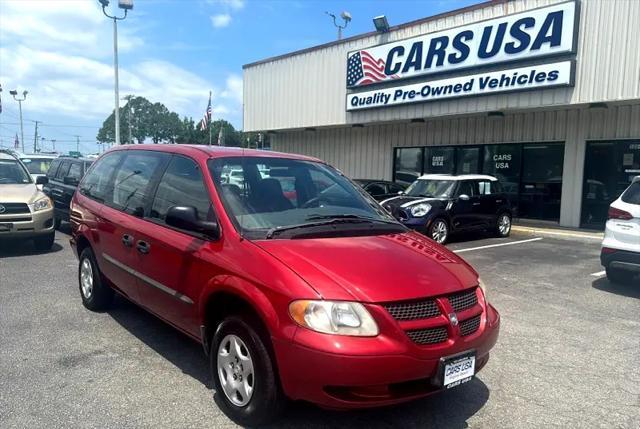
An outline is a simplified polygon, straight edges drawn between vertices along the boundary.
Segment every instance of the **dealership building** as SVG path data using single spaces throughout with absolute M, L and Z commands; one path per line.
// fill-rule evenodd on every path
M 603 228 L 608 206 L 640 171 L 640 1 L 634 0 L 501 0 L 488 2 L 391 27 L 379 18 L 376 31 L 244 65 L 244 130 L 269 133 L 273 150 L 310 155 L 331 163 L 352 178 L 392 180 L 406 184 L 425 173 L 461 174 L 480 173 L 497 176 L 517 206 L 519 218 L 547 221 L 570 227 Z

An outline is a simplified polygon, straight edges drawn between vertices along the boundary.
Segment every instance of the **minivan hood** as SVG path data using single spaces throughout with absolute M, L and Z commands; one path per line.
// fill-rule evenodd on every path
M 28 183 L 26 184 L 0 184 L 0 203 L 5 202 L 12 202 L 32 204 L 39 197 L 45 197 L 36 187 L 35 183 Z
M 385 302 L 414 299 L 454 292 L 477 285 L 477 273 L 459 257 L 447 249 L 414 232 L 372 236 L 307 239 L 259 240 L 255 243 L 292 269 L 325 299 L 352 300 L 367 302 Z

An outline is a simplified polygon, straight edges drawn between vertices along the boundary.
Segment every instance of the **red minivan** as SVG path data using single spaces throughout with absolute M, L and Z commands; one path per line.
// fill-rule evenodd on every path
M 309 401 L 327 408 L 361 408 L 393 404 L 422 397 L 467 382 L 486 364 L 499 333 L 499 314 L 487 301 L 485 287 L 472 267 L 449 250 L 399 224 L 376 202 L 335 168 L 311 157 L 233 148 L 181 145 L 137 145 L 119 147 L 101 156 L 84 177 L 71 203 L 72 245 L 79 259 L 79 286 L 84 307 L 94 311 L 106 310 L 116 292 L 129 299 L 202 344 L 209 358 L 218 406 L 235 422 L 251 426 L 275 419 L 289 399 Z

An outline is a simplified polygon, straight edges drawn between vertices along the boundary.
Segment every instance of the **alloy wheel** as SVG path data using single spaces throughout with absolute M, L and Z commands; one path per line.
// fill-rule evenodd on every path
M 445 242 L 447 238 L 448 234 L 448 228 L 446 223 L 442 220 L 436 220 L 432 227 L 431 234 L 432 239 L 438 243 L 441 244 Z
M 254 371 L 254 367 L 252 359 L 248 349 L 242 339 L 235 335 L 231 334 L 224 337 L 219 346 L 218 350 L 217 365 L 218 375 L 222 389 L 226 397 L 236 406 L 242 407 L 248 404 L 252 397 L 255 385 Z
M 85 257 L 82 261 L 80 268 L 80 284 L 83 295 L 85 299 L 90 299 L 93 293 L 93 271 L 91 263 L 89 259 Z
M 511 220 L 509 216 L 505 214 L 499 218 L 498 223 L 498 229 L 500 233 L 500 235 L 505 236 L 510 232 L 511 226 Z

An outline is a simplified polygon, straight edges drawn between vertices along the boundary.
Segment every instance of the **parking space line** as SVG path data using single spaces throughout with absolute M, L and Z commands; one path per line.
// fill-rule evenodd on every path
M 602 270 L 604 271 L 597 272 L 590 275 L 596 277 L 601 277 L 605 275 L 606 273 L 606 271 Z
M 523 244 L 525 243 L 539 241 L 543 239 L 542 237 L 537 237 L 537 238 L 522 240 L 504 243 L 495 244 L 477 247 L 465 249 L 455 250 L 454 253 L 460 253 L 477 250 L 485 249 L 489 248 L 506 246 L 518 244 Z

